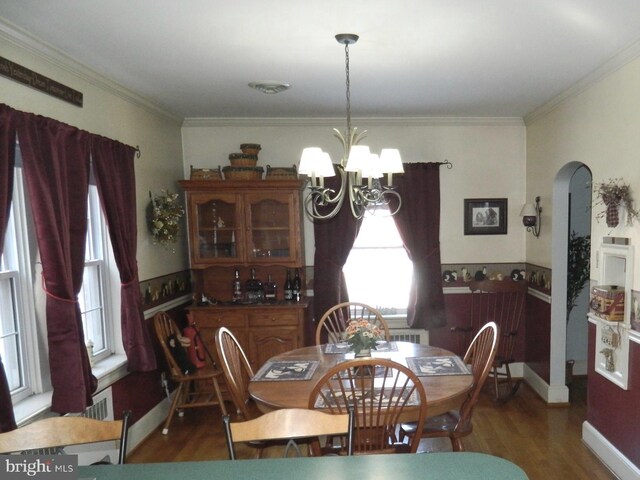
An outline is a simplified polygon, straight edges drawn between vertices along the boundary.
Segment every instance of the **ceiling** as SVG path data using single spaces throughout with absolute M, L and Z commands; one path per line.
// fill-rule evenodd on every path
M 178 117 L 333 117 L 345 114 L 345 48 L 333 39 L 336 33 L 357 33 L 360 41 L 350 47 L 352 115 L 359 117 L 423 117 L 428 116 L 523 117 L 610 61 L 640 40 L 640 2 L 636 0 L 393 0 L 235 0 L 0 0 L 0 31 L 23 31 Z M 247 87 L 249 81 L 274 80 L 292 84 L 290 91 L 268 95 Z

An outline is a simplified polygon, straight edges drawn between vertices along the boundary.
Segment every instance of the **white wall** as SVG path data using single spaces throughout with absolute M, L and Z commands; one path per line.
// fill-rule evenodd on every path
M 561 167 L 571 161 L 583 162 L 591 169 L 594 183 L 605 181 L 611 178 L 622 178 L 630 185 L 636 200 L 636 209 L 640 198 L 640 170 L 638 166 L 638 155 L 640 151 L 640 78 L 640 59 L 635 59 L 607 76 L 586 90 L 566 99 L 549 112 L 527 123 L 527 191 L 535 193 L 542 192 L 545 200 L 546 235 L 540 237 L 541 242 L 527 242 L 527 261 L 544 265 L 551 265 L 551 217 L 553 213 L 553 206 L 550 194 L 555 176 Z M 604 236 L 630 237 L 632 244 L 638 246 L 640 241 L 640 231 L 637 227 L 627 226 L 623 215 L 620 225 L 614 229 L 608 228 L 603 220 L 596 221 L 595 216 L 601 211 L 601 207 L 595 207 L 592 214 L 592 226 L 591 279 L 598 278 L 599 274 L 596 264 L 599 244 Z M 640 284 L 640 271 L 634 267 L 634 280 L 635 290 Z
M 368 134 L 363 144 L 368 144 L 375 152 L 386 146 L 400 148 L 404 163 L 449 160 L 453 165 L 453 169 L 441 168 L 441 246 L 443 263 L 494 262 L 524 262 L 524 240 L 525 230 L 518 215 L 525 200 L 525 130 L 521 119 L 395 119 L 377 120 L 356 118 L 352 121 L 359 131 L 367 130 Z M 184 161 L 184 173 L 187 178 L 190 165 L 203 168 L 229 165 L 228 154 L 239 151 L 240 143 L 258 143 L 262 145 L 258 166 L 297 166 L 303 147 L 318 146 L 329 152 L 336 164 L 340 158 L 341 146 L 333 136 L 332 127 L 344 129 L 344 119 L 231 119 L 186 119 L 183 129 Z M 463 236 L 463 198 L 508 198 L 508 235 Z M 314 252 L 312 224 L 307 220 L 305 226 L 306 265 L 312 265 Z
M 10 30 L 0 23 L 0 55 L 12 61 L 81 92 L 84 96 L 84 106 L 80 108 L 4 77 L 0 77 L 0 101 L 15 109 L 34 113 L 55 119 L 85 130 L 111 138 L 132 146 L 139 146 L 142 154 L 135 164 L 136 168 L 138 231 L 138 260 L 140 279 L 145 279 L 183 270 L 188 268 L 186 242 L 178 246 L 175 255 L 153 245 L 146 224 L 145 217 L 149 191 L 158 192 L 163 189 L 177 190 L 176 180 L 182 177 L 180 121 L 147 104 L 143 100 L 76 64 L 56 52 L 50 51 L 46 56 L 35 53 L 34 47 L 42 48 L 29 38 Z

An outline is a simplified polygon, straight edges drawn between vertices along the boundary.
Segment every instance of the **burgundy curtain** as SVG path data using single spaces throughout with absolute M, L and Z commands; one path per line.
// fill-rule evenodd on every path
M 347 195 L 341 209 L 336 216 L 329 220 L 314 220 L 315 247 L 314 264 L 314 316 L 317 321 L 328 309 L 337 304 L 349 300 L 345 280 L 342 270 L 357 236 L 362 220 L 356 220 L 351 213 Z M 335 177 L 325 178 L 325 185 L 329 188 L 340 189 L 340 178 L 337 174 Z
M 46 291 L 46 313 L 51 377 L 53 388 L 52 411 L 61 413 L 82 411 L 92 403 L 91 396 L 97 386 L 97 381 L 92 375 L 85 344 L 80 311 L 77 296 L 81 288 L 83 277 L 87 226 L 87 201 L 89 178 L 90 138 L 88 133 L 48 118 L 22 112 L 24 122 L 17 130 L 24 164 L 24 173 L 34 219 L 42 264 L 44 287 Z
M 402 199 L 402 206 L 399 212 L 393 217 L 413 266 L 413 274 L 407 316 L 408 325 L 413 328 L 429 328 L 446 325 L 441 275 L 441 262 L 439 237 L 440 217 L 440 191 L 439 170 L 441 163 L 412 163 L 404 164 L 405 174 L 393 178 Z
M 156 369 L 156 359 L 148 331 L 145 326 L 138 279 L 138 270 L 136 257 L 137 245 L 136 196 L 134 164 L 135 150 L 131 147 L 106 138 L 92 135 L 92 155 L 94 172 L 103 210 L 107 219 L 107 223 L 121 282 L 121 322 L 124 347 L 127 355 L 129 371 L 147 371 Z
M 0 104 L 0 256 L 2 255 L 12 197 L 15 157 L 16 119 L 16 111 L 3 104 Z M 0 433 L 12 430 L 17 428 L 14 415 L 10 391 L 1 356 L 0 359 Z

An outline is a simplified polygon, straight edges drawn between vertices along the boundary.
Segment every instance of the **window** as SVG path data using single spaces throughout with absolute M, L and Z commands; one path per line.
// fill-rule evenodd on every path
M 106 311 L 108 306 L 104 299 L 109 297 L 106 273 L 105 251 L 107 250 L 104 222 L 100 207 L 97 189 L 96 185 L 90 185 L 88 200 L 88 227 L 85 256 L 85 266 L 82 287 L 78 297 L 82 316 L 83 327 L 85 338 L 85 344 L 93 346 L 93 361 L 99 360 L 110 354 L 110 335 L 106 320 L 109 316 Z
M 413 270 L 412 264 L 408 257 L 392 217 L 388 215 L 380 215 L 380 208 L 375 215 L 366 213 L 359 233 L 343 270 L 347 284 L 350 300 L 369 304 L 387 314 L 401 314 L 406 313 Z
M 30 395 L 40 384 L 34 360 L 38 358 L 37 339 L 34 334 L 36 329 L 35 320 L 35 304 L 31 279 L 30 260 L 26 231 L 27 219 L 22 183 L 21 169 L 17 168 L 15 172 L 13 200 L 5 239 L 4 250 L 0 259 L 0 351 L 13 401 L 18 401 Z
M 0 351 L 7 376 L 13 402 L 16 403 L 34 393 L 41 393 L 48 390 L 48 360 L 46 355 L 39 352 L 38 345 L 46 345 L 46 329 L 38 327 L 38 321 L 43 322 L 45 301 L 40 298 L 42 294 L 40 272 L 39 266 L 32 259 L 37 258 L 37 244 L 23 188 L 22 169 L 18 165 L 15 176 L 13 200 L 4 249 L 0 258 Z M 90 184 L 88 199 L 88 224 L 83 285 L 78 297 L 86 342 L 93 345 L 93 361 L 98 361 L 111 355 L 114 351 L 113 340 L 118 322 L 113 322 L 110 280 L 110 271 L 117 268 L 110 261 L 109 243 L 105 221 L 100 208 L 97 187 Z M 17 165 L 22 164 L 18 154 Z
M 25 393 L 29 393 L 27 388 L 28 382 L 24 355 L 22 327 L 23 312 L 20 301 L 21 293 L 17 250 L 16 233 L 14 215 L 10 214 L 5 244 L 4 253 L 0 259 L 0 355 L 3 360 L 10 390 L 21 396 Z

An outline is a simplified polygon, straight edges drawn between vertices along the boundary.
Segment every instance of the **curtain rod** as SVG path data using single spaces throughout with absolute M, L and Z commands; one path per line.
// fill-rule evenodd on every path
M 445 162 L 436 162 L 440 165 L 446 165 L 447 170 L 448 169 L 452 169 L 453 168 L 453 164 L 448 160 L 443 161 Z
M 135 153 L 136 151 L 135 156 L 136 158 L 140 158 L 141 156 L 141 151 L 138 144 L 137 146 L 136 144 Z

